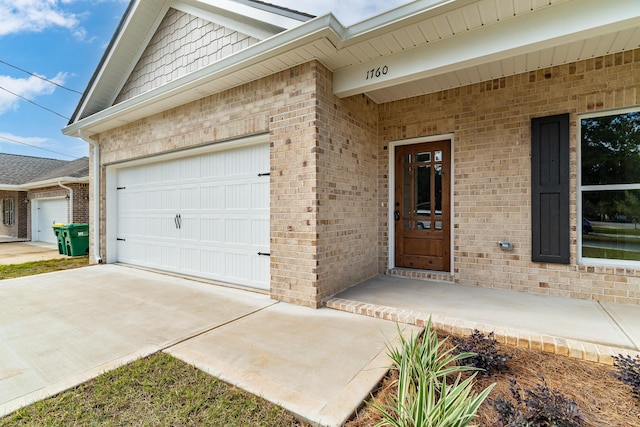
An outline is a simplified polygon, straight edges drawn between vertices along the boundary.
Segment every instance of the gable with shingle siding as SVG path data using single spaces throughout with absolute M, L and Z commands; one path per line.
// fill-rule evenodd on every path
M 191 72 L 210 64 L 259 42 L 259 39 L 175 9 L 170 8 L 117 98 L 116 104 L 155 88 Z

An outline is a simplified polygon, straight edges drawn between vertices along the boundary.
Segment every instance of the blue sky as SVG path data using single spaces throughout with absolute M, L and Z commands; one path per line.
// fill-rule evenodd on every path
M 69 121 L 61 116 L 71 117 L 81 95 L 66 90 L 12 67 L 18 67 L 71 89 L 83 92 L 116 28 L 128 4 L 128 0 L 0 0 L 0 152 L 5 153 L 70 160 L 88 155 L 88 145 L 81 140 L 62 135 L 61 130 Z M 346 26 L 408 2 L 404 0 L 268 0 L 266 2 L 317 15 L 321 15 L 331 11 Z M 53 111 L 59 115 L 38 107 L 16 96 L 21 96 Z

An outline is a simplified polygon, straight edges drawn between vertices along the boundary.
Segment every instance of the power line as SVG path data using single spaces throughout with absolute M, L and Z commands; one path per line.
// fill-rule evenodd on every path
M 82 92 L 66 87 L 60 84 L 48 79 L 19 67 L 6 62 L 7 61 L 0 60 L 0 63 L 4 64 L 8 66 L 21 71 L 35 77 L 47 82 L 48 82 L 56 86 L 66 90 L 72 92 L 82 95 Z
M 0 85 L 0 89 L 1 89 L 7 92 L 28 102 L 52 113 L 67 120 L 70 120 L 70 118 L 58 113 L 55 111 L 41 105 L 20 95 L 13 92 L 1 86 Z
M 46 151 L 71 158 L 77 161 L 78 157 L 73 157 L 73 156 L 62 153 L 44 148 L 40 147 L 13 139 L 0 135 L 0 139 L 3 139 L 11 142 L 28 146 L 34 148 Z

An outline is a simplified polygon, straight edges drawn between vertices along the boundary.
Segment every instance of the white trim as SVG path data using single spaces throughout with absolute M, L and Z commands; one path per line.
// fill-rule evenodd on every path
M 89 183 L 89 176 L 79 178 L 69 177 L 54 178 L 47 180 L 35 182 L 30 182 L 25 184 L 11 185 L 4 185 L 0 184 L 0 190 L 5 191 L 25 191 L 52 186 L 57 186 L 59 182 L 66 184 L 85 183 Z
M 586 113 L 577 115 L 576 146 L 577 163 L 576 180 L 576 245 L 576 265 L 583 265 L 606 266 L 610 267 L 627 268 L 637 269 L 640 265 L 640 261 L 632 261 L 613 259 L 587 258 L 582 256 L 582 223 L 583 219 L 582 204 L 582 191 L 613 190 L 640 190 L 640 183 L 634 184 L 583 185 L 581 184 L 582 180 L 582 155 L 581 151 L 582 145 L 582 119 L 596 118 L 601 117 L 624 114 L 634 112 L 640 112 L 640 106 L 626 108 L 601 110 L 597 112 Z
M 440 274 L 453 274 L 454 268 L 454 254 L 453 250 L 454 244 L 454 186 L 454 133 L 448 133 L 400 140 L 390 141 L 388 145 L 389 156 L 388 193 L 388 268 L 391 269 L 395 268 L 395 225 L 394 216 L 395 184 L 395 147 L 408 145 L 445 140 L 450 140 L 450 223 L 450 271 L 436 271 Z
M 159 155 L 154 155 L 129 161 L 111 164 L 106 166 L 106 189 L 105 193 L 106 201 L 106 205 L 105 210 L 106 214 L 105 247 L 106 245 L 105 263 L 113 263 L 117 261 L 117 245 L 115 244 L 117 236 L 117 198 L 116 191 L 117 175 L 119 170 L 130 167 L 147 164 L 157 163 L 165 161 L 222 151 L 267 143 L 270 141 L 268 133 L 255 135 L 222 142 L 212 143 L 202 146 L 194 148 L 189 148 Z
M 202 5 L 196 6 L 179 1 L 175 1 L 171 6 L 173 8 L 189 15 L 196 16 L 205 20 L 228 28 L 251 37 L 261 40 L 267 39 L 274 36 L 284 29 L 283 27 L 278 27 L 278 30 L 268 31 L 239 21 L 228 16 L 225 16 L 213 10 L 203 10 Z M 215 5 L 216 8 L 223 5 Z M 302 24 L 298 20 L 297 25 Z M 234 2 L 228 2 L 235 4 L 239 4 Z M 226 6 L 224 9 L 229 10 Z

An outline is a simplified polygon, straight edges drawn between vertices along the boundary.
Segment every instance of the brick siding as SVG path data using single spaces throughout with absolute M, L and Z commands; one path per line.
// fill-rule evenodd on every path
M 640 304 L 640 270 L 577 265 L 576 253 L 576 137 L 577 117 L 579 113 L 638 105 L 637 92 L 640 87 L 640 54 L 638 50 L 481 83 L 380 105 L 361 95 L 339 100 L 332 93 L 330 72 L 318 62 L 311 62 L 96 135 L 103 165 L 268 132 L 270 140 L 271 244 L 271 297 L 316 308 L 327 297 L 376 274 L 408 274 L 414 277 L 442 279 L 457 283 L 545 294 Z M 453 221 L 454 271 L 450 274 L 396 270 L 388 271 L 388 159 L 390 142 L 407 138 L 453 133 Z M 572 238 L 570 266 L 531 263 L 530 197 L 530 118 L 570 112 L 571 116 Z M 497 241 L 508 238 L 516 247 L 511 253 L 498 250 Z M 101 216 L 102 254 L 105 250 L 105 217 Z M 105 175 L 102 167 L 102 209 L 104 213 Z
M 459 284 L 523 291 L 532 293 L 640 304 L 640 269 L 577 265 L 577 215 L 576 208 L 577 140 L 578 114 L 634 106 L 640 104 L 640 49 L 504 78 L 380 105 L 379 176 L 388 175 L 388 146 L 391 141 L 421 136 L 454 133 L 453 195 L 454 271 L 447 279 Z M 570 112 L 571 166 L 571 265 L 557 265 L 531 262 L 530 118 L 559 114 Z M 381 238 L 379 272 L 387 271 L 389 242 Z M 514 250 L 506 253 L 498 249 L 497 241 L 507 239 L 514 243 Z M 379 219 L 382 231 L 387 227 L 387 209 L 379 209 Z M 387 202 L 387 180 L 382 178 L 379 191 L 382 201 Z M 424 273 L 410 272 L 415 278 Z M 406 274 L 394 270 L 392 274 Z

